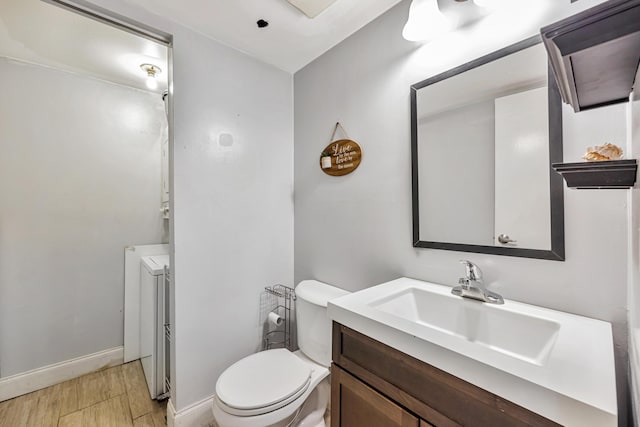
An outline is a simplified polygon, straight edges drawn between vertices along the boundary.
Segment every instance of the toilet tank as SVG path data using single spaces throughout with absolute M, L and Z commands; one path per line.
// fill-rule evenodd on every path
M 331 363 L 331 343 L 332 323 L 327 313 L 327 305 L 329 300 L 348 294 L 348 291 L 313 280 L 304 280 L 296 288 L 296 316 L 298 345 L 301 351 L 309 358 L 319 364 L 329 367 Z

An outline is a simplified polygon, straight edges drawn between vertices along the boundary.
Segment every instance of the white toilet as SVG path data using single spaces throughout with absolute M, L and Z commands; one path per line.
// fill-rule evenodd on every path
M 216 383 L 216 396 L 212 411 L 219 427 L 325 427 L 324 416 L 330 396 L 329 371 L 331 360 L 331 321 L 328 317 L 326 308 L 329 300 L 347 294 L 344 290 L 313 280 L 305 280 L 296 287 L 296 319 L 299 350 L 294 352 L 284 349 L 269 350 L 251 355 L 237 362 L 224 371 Z

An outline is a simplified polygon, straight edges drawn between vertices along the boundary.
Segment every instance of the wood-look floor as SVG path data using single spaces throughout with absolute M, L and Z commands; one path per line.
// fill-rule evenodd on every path
M 140 362 L 136 361 L 119 366 L 99 371 L 53 386 L 0 403 L 0 427 L 94 427 L 98 426 L 119 427 L 166 427 L 166 401 L 158 402 L 150 399 L 146 383 Z M 326 426 L 330 427 L 329 410 L 325 417 Z M 214 422 L 209 427 L 217 427 Z
M 157 402 L 150 399 L 146 383 L 140 362 L 136 361 L 127 364 L 99 371 L 50 387 L 0 403 L 0 427 L 92 427 L 97 426 L 128 427 L 166 427 L 166 402 Z

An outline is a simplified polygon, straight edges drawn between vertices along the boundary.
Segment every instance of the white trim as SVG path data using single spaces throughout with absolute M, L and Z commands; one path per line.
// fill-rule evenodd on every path
M 144 24 L 91 3 L 85 0 L 41 0 L 47 3 L 55 5 L 114 27 L 167 46 L 172 46 L 172 36 L 169 34 Z
M 54 385 L 92 372 L 100 369 L 120 365 L 123 363 L 123 346 L 110 349 L 57 363 L 23 373 L 7 377 L 0 379 L 0 402 Z
M 167 427 L 201 427 L 208 426 L 212 424 L 217 425 L 213 416 L 213 412 L 214 396 L 211 396 L 193 404 L 178 412 L 177 413 L 170 399 L 167 406 Z
M 171 400 L 171 399 L 168 400 L 167 409 L 167 427 L 175 427 L 175 423 L 176 413 L 174 406 Z

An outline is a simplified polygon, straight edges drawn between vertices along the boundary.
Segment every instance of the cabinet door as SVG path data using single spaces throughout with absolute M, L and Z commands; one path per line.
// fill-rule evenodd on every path
M 332 427 L 420 427 L 420 420 L 376 391 L 333 364 L 331 373 L 332 377 L 332 413 L 331 417 Z M 423 424 L 424 427 L 429 424 Z

